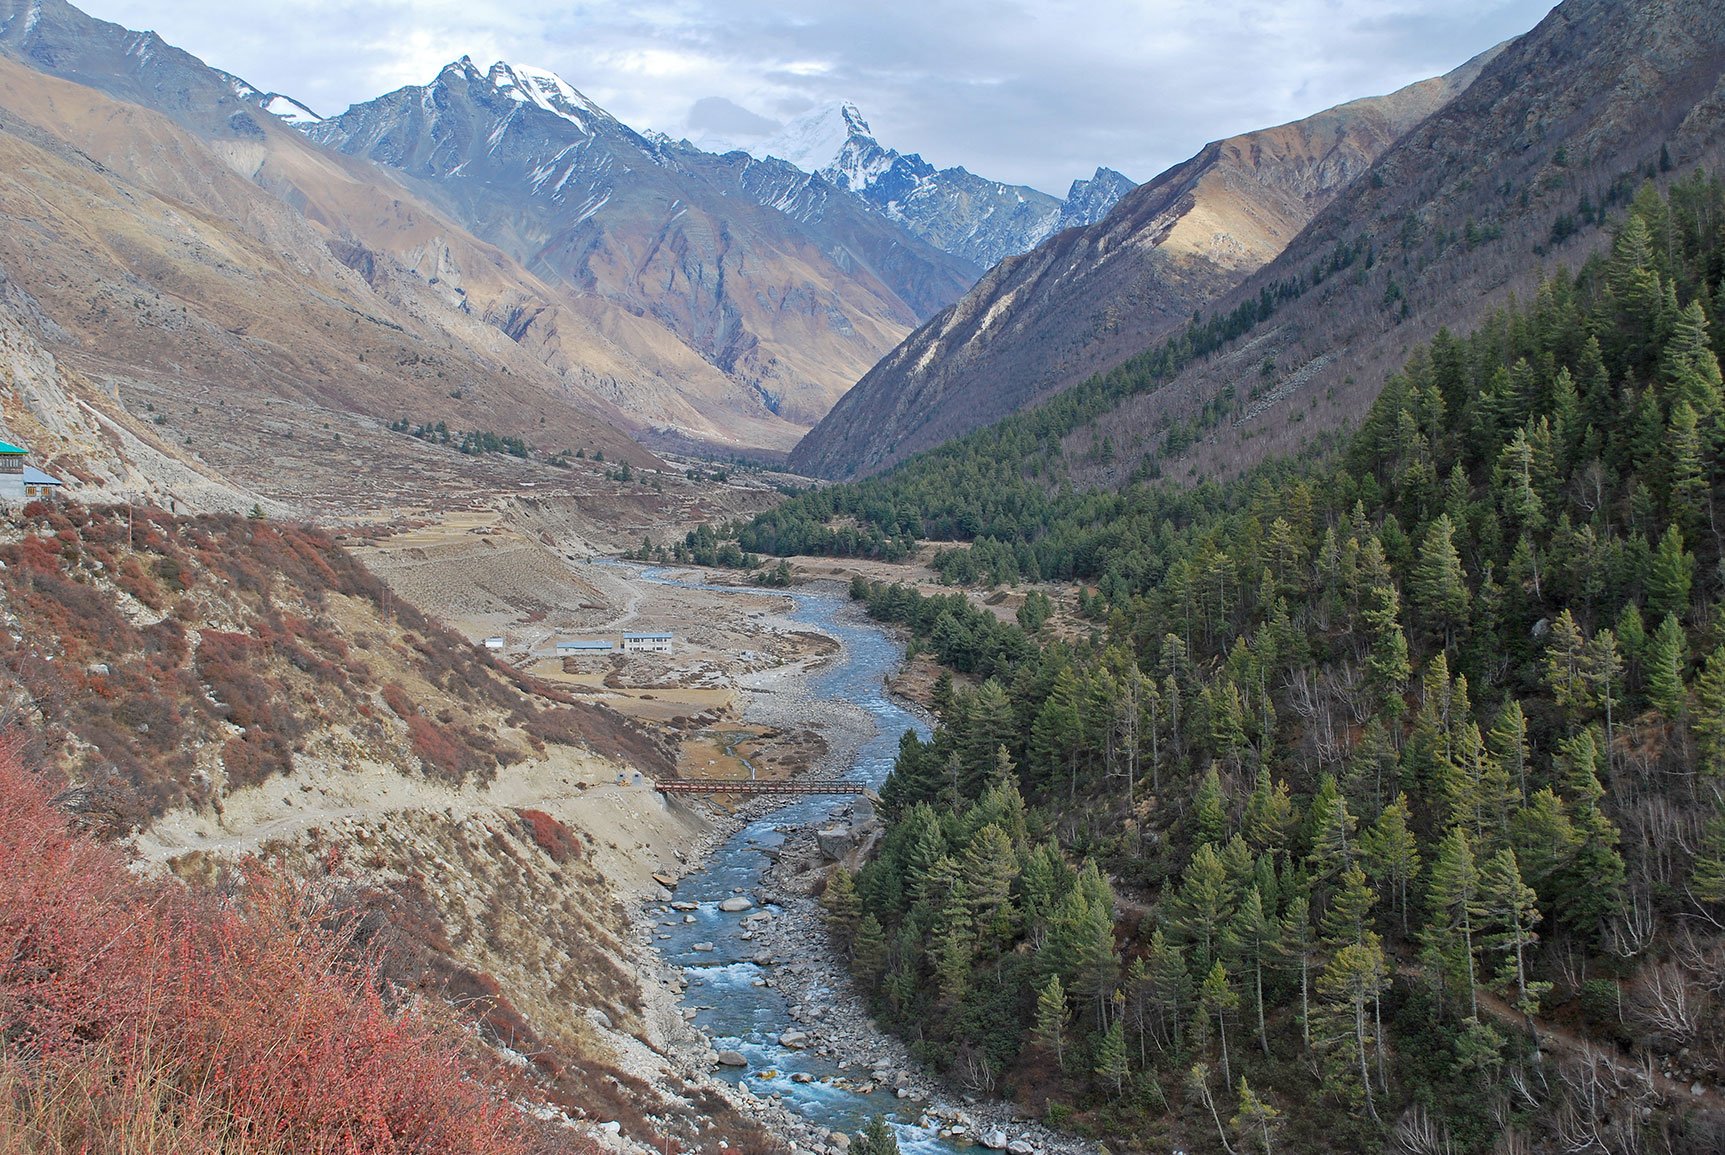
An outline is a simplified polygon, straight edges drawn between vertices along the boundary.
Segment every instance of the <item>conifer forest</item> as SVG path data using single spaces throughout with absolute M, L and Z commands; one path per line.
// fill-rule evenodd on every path
M 932 741 L 907 734 L 882 797 L 891 825 L 875 859 L 826 886 L 830 927 L 878 1015 L 966 1086 L 1006 1094 L 1079 1129 L 1155 1134 L 1172 1113 L 1229 1151 L 1594 1149 L 1717 1150 L 1725 1136 L 1695 1134 L 1679 1110 L 1725 1062 L 1725 396 L 1720 367 L 1725 305 L 1725 185 L 1703 174 L 1635 197 L 1608 250 L 1462 335 L 1443 332 L 1413 355 L 1350 436 L 1303 461 L 1267 466 L 1234 482 L 1183 488 L 1147 478 L 1119 493 L 1074 493 L 1059 484 L 1058 416 L 1030 414 L 876 480 L 801 497 L 742 531 L 745 548 L 771 548 L 773 535 L 848 513 L 852 543 L 947 533 L 946 571 L 983 581 L 1077 578 L 1086 629 L 1055 634 L 1041 593 L 1008 625 L 964 600 L 856 579 L 851 594 L 944 663 Z M 930 523 L 966 492 L 989 495 L 966 525 Z M 1025 443 L 1015 468 L 987 451 L 1007 437 Z

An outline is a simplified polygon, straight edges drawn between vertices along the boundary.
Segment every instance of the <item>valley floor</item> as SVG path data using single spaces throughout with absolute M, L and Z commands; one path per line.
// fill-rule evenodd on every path
M 445 953 L 549 1039 L 637 1089 L 644 1124 L 603 1127 L 623 1111 L 569 1097 L 544 1108 L 618 1150 L 644 1150 L 655 1134 L 675 1133 L 686 1149 L 759 1131 L 817 1150 L 831 1142 L 768 1099 L 750 1096 L 713 1077 L 714 1051 L 677 1004 L 682 979 L 652 955 L 638 911 L 668 899 L 665 886 L 688 871 L 746 815 L 770 805 L 669 801 L 636 771 L 579 748 L 554 745 L 482 783 L 448 786 L 367 758 L 357 741 L 351 758 L 297 758 L 293 775 L 227 793 L 213 809 L 171 811 L 132 838 L 139 868 L 210 878 L 242 856 L 255 855 L 313 875 L 329 861 L 355 886 L 423 895 Z M 476 647 L 501 636 L 500 660 L 580 700 L 602 704 L 644 725 L 671 748 L 678 776 L 688 778 L 782 778 L 845 767 L 870 726 L 859 710 L 811 695 L 807 676 L 840 653 L 840 643 L 789 618 L 790 599 L 769 592 L 713 592 L 666 584 L 634 565 L 612 563 L 541 508 L 460 511 L 346 543 L 400 597 L 456 629 Z M 549 863 L 523 834 L 523 817 L 544 814 L 579 842 L 579 863 Z M 669 653 L 619 653 L 622 632 L 671 633 Z M 781 933 L 819 937 L 816 905 L 804 901 Z M 609 640 L 618 650 L 590 656 L 559 655 L 558 640 Z M 710 1120 L 704 1133 L 677 1131 L 698 1116 Z M 849 572 L 809 574 L 803 574 L 845 583 Z

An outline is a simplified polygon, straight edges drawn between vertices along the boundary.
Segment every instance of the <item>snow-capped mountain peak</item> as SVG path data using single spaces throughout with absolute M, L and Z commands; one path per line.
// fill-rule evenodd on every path
M 533 66 L 499 61 L 491 66 L 486 78 L 499 92 L 521 103 L 533 105 L 569 121 L 584 132 L 589 131 L 589 118 L 609 118 L 607 113 L 553 71 Z
M 795 118 L 776 134 L 749 147 L 748 151 L 758 159 L 777 157 L 808 173 L 819 173 L 838 164 L 848 145 L 857 138 L 875 144 L 872 130 L 855 104 L 848 100 L 818 107 Z

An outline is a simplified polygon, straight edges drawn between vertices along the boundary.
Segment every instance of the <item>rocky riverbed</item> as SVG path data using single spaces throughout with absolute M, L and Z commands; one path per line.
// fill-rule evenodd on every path
M 699 883 L 664 892 L 640 911 L 639 942 L 659 948 L 653 998 L 677 1009 L 654 1020 L 676 1020 L 657 1043 L 675 1050 L 679 1067 L 723 1076 L 716 1080 L 736 1106 L 801 1151 L 837 1155 L 849 1147 L 850 1136 L 804 1115 L 827 1116 L 836 1099 L 850 1118 L 889 1111 L 900 1124 L 900 1142 L 919 1152 L 979 1147 L 1030 1155 L 1091 1155 L 1095 1147 L 1024 1118 L 1014 1106 L 949 1085 L 920 1068 L 903 1043 L 876 1027 L 839 961 L 830 951 L 816 891 L 832 853 L 857 852 L 878 828 L 868 803 L 804 803 L 786 809 L 773 800 L 758 800 L 731 814 L 715 814 L 712 830 L 695 855 L 664 881 Z M 871 758 L 874 778 L 884 777 L 898 734 L 880 734 L 882 668 L 896 662 L 896 646 L 891 646 L 849 687 L 870 699 L 861 703 L 836 690 L 831 675 L 858 661 L 848 648 L 831 662 L 784 667 L 753 676 L 748 685 L 750 720 L 815 728 L 826 738 L 829 751 L 815 775 L 836 778 Z M 708 1028 L 715 1001 L 736 1000 L 750 988 L 768 988 L 783 998 L 751 1001 L 755 1017 L 722 1030 L 719 1049 L 695 1024 Z M 715 857 L 730 859 L 721 871 L 738 871 L 742 858 L 753 864 L 720 880 L 713 872 Z M 885 712 L 897 720 L 906 717 L 896 705 Z M 783 810 L 785 822 L 761 821 Z M 754 1041 L 738 1043 L 736 1029 Z

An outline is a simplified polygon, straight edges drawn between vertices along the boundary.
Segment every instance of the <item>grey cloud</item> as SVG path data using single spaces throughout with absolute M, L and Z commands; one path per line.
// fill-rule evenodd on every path
M 706 97 L 693 102 L 685 121 L 687 127 L 697 132 L 706 132 L 739 138 L 751 138 L 767 135 L 781 127 L 780 122 L 753 112 L 723 97 Z

